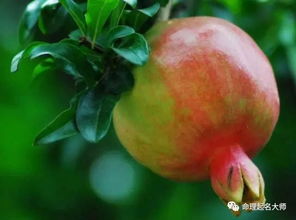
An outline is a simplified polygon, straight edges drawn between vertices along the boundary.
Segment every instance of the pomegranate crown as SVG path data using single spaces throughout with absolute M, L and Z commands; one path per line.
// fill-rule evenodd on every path
M 227 149 L 222 152 L 218 153 L 212 161 L 210 168 L 211 181 L 212 187 L 218 196 L 226 203 L 232 201 L 239 205 L 246 203 L 265 203 L 264 188 L 264 181 L 261 173 L 259 170 L 249 158 L 240 146 L 234 146 Z M 238 210 L 235 214 L 239 214 Z

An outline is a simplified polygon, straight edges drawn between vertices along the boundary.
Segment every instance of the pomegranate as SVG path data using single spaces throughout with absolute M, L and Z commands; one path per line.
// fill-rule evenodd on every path
M 151 54 L 148 62 L 143 66 L 134 69 L 135 86 L 132 90 L 122 95 L 114 110 L 113 119 L 116 132 L 121 142 L 134 158 L 158 174 L 167 178 L 183 181 L 196 181 L 210 178 L 213 189 L 223 201 L 233 201 L 238 204 L 254 202 L 265 202 L 263 178 L 259 170 L 250 159 L 264 146 L 269 139 L 277 121 L 279 113 L 279 98 L 276 84 L 271 66 L 267 58 L 252 39 L 241 29 L 225 20 L 211 17 L 193 17 L 195 18 L 175 19 L 158 23 L 147 33 L 147 38 L 151 46 Z

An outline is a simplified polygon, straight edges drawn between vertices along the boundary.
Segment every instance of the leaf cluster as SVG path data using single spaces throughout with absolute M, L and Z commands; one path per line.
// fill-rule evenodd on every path
M 34 0 L 27 5 L 22 18 L 19 30 L 19 39 L 21 44 L 25 46 L 12 60 L 11 72 L 17 72 L 24 62 L 34 62 L 35 66 L 32 71 L 33 78 L 40 76 L 49 69 L 56 69 L 73 77 L 77 92 L 70 101 L 69 108 L 63 111 L 38 134 L 35 140 L 35 144 L 48 144 L 80 133 L 85 139 L 91 142 L 98 142 L 106 135 L 111 121 L 113 108 L 122 93 L 132 88 L 133 84 L 132 68 L 136 65 L 143 65 L 147 62 L 149 55 L 149 46 L 143 34 L 150 28 L 161 6 L 165 5 L 168 1 L 160 0 L 150 2 L 145 0 L 145 4 L 149 3 L 148 7 L 141 7 L 142 3 L 135 0 L 89 0 L 85 1 L 63 0 Z

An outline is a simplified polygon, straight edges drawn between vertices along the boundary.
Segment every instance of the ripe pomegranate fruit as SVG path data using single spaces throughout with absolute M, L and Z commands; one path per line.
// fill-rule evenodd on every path
M 151 46 L 151 55 L 147 64 L 134 70 L 135 85 L 132 90 L 122 95 L 114 110 L 114 126 L 120 140 L 133 157 L 156 173 L 168 178 L 183 181 L 200 180 L 210 178 L 213 189 L 224 202 L 233 201 L 239 204 L 251 202 L 265 202 L 264 182 L 260 172 L 250 159 L 264 146 L 270 137 L 278 118 L 279 112 L 279 98 L 276 84 L 271 66 L 266 57 L 256 44 L 246 33 L 236 26 L 224 20 L 211 17 L 194 17 L 196 18 L 175 19 L 156 24 L 147 34 L 147 38 Z

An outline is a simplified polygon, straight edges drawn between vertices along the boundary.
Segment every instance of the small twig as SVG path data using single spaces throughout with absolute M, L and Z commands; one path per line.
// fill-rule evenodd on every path
M 170 17 L 171 12 L 173 4 L 173 0 L 169 0 L 168 4 L 165 7 L 161 8 L 159 15 L 157 19 L 157 21 L 165 21 L 169 19 Z

